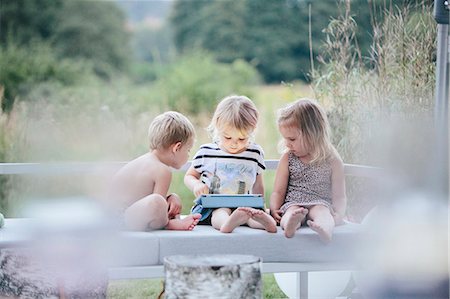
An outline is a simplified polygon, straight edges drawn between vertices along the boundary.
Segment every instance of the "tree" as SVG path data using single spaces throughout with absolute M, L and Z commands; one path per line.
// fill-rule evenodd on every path
M 308 24 L 308 3 L 304 1 L 284 0 L 280 1 L 264 0 L 234 0 L 230 1 L 178 1 L 175 5 L 171 20 L 174 28 L 175 45 L 180 53 L 193 48 L 200 47 L 211 51 L 220 62 L 231 62 L 236 59 L 242 58 L 256 66 L 258 70 L 263 76 L 266 82 L 290 81 L 299 78 L 306 79 L 310 70 Z M 316 18 L 314 14 L 315 22 L 312 31 L 313 36 L 318 39 L 322 35 L 321 31 L 326 25 L 329 19 L 322 16 Z M 329 5 L 317 1 L 312 5 L 317 7 L 317 15 L 325 9 L 332 10 Z M 319 42 L 312 45 L 317 50 Z
M 57 26 L 58 15 L 62 8 L 62 0 L 35 0 L 31 1 L 25 0 L 2 0 L 0 3 L 0 40 L 2 45 L 6 45 L 12 42 L 19 45 L 28 44 L 33 40 L 40 39 L 45 40 L 50 38 L 54 35 L 54 30 Z
M 72 1 L 52 0 L 0 0 L 0 7 L 1 43 L 0 48 L 0 89 L 4 89 L 4 98 L 0 99 L 3 111 L 9 111 L 13 106 L 16 97 L 27 92 L 36 84 L 48 81 L 55 81 L 65 84 L 76 82 L 76 70 L 87 64 L 92 66 L 95 73 L 103 78 L 108 78 L 115 72 L 126 70 L 131 51 L 128 44 L 128 34 L 125 30 L 125 15 L 113 2 L 70 0 Z M 85 73 L 79 72 L 78 76 L 82 77 Z M 88 63 L 79 63 L 80 60 Z
M 291 81 L 297 78 L 305 79 L 309 69 L 308 22 L 308 7 L 305 5 L 283 1 L 261 0 L 263 1 L 248 1 L 245 18 L 247 21 L 247 27 L 245 41 L 244 45 L 245 49 L 245 59 L 251 61 L 256 61 L 258 70 L 262 73 L 266 82 L 270 82 Z
M 115 3 L 99 1 L 65 1 L 63 8 L 58 17 L 59 24 L 55 31 L 54 44 L 61 57 L 87 59 L 93 62 L 96 73 L 102 77 L 109 77 L 112 71 L 122 71 L 126 69 L 129 56 L 131 52 L 128 41 L 128 34 L 125 30 L 125 16 L 122 10 L 119 9 Z
M 311 67 L 311 48 L 314 59 L 322 53 L 321 45 L 326 37 L 323 31 L 332 19 L 337 17 L 344 3 L 349 3 L 351 7 L 351 15 L 359 26 L 355 32 L 361 53 L 368 56 L 372 43 L 372 26 L 382 18 L 384 10 L 402 6 L 409 5 L 411 1 L 405 0 L 351 0 L 342 1 L 284 0 L 240 0 L 218 1 L 180 0 L 175 3 L 171 19 L 174 30 L 175 45 L 180 53 L 200 47 L 209 50 L 220 62 L 230 62 L 241 57 L 256 66 L 266 82 L 292 81 L 296 79 L 309 80 Z M 309 34 L 313 37 L 310 44 Z M 416 0 L 427 2 L 431 0 Z M 308 27 L 311 19 L 311 28 Z
M 175 5 L 170 18 L 174 31 L 174 44 L 181 53 L 186 50 L 190 52 L 190 49 L 202 46 L 202 35 L 201 31 L 207 24 L 208 13 L 204 11 L 207 6 L 214 4 L 214 1 L 209 2 L 205 1 L 177 1 Z

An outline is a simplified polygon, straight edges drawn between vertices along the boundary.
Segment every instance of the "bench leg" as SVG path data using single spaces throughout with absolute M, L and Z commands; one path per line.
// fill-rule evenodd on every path
M 297 285 L 296 298 L 303 299 L 308 299 L 308 272 L 298 272 L 297 275 Z
M 274 273 L 276 281 L 282 292 L 291 299 L 309 299 L 308 277 L 309 273 L 307 270 L 302 272 L 282 272 Z

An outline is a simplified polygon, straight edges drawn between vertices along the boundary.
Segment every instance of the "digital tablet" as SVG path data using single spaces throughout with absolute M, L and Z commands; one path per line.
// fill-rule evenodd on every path
M 264 208 L 264 197 L 260 194 L 208 194 L 199 196 L 196 200 L 203 208 L 213 208 L 228 207 L 230 208 L 245 207 Z

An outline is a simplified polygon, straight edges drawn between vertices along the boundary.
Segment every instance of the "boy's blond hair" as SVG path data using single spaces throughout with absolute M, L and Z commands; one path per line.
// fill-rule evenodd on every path
M 215 110 L 212 120 L 207 129 L 211 137 L 216 141 L 218 137 L 218 132 L 228 126 L 236 129 L 243 133 L 253 133 L 257 125 L 259 114 L 255 105 L 247 96 L 230 95 L 222 99 Z
M 306 98 L 301 98 L 285 107 L 278 110 L 278 114 L 277 123 L 279 127 L 287 127 L 299 129 L 306 145 L 312 149 L 311 153 L 312 157 L 311 163 L 320 162 L 326 160 L 335 150 L 330 140 L 330 129 L 326 114 L 320 105 L 314 100 Z
M 167 149 L 171 145 L 180 142 L 184 145 L 186 143 L 191 139 L 195 137 L 195 129 L 191 122 L 182 114 L 174 111 L 169 111 L 155 117 L 151 123 L 148 130 L 149 144 L 150 150 L 161 149 Z

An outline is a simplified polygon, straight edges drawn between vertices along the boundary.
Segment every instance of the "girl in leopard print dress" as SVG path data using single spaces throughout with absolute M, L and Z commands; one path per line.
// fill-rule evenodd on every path
M 277 124 L 283 139 L 286 150 L 280 159 L 276 174 L 274 189 L 270 199 L 270 206 L 271 214 L 284 230 L 286 237 L 291 238 L 302 224 L 306 222 L 308 226 L 318 233 L 320 238 L 327 243 L 331 240 L 333 228 L 337 225 L 342 223 L 346 208 L 345 182 L 344 178 L 343 163 L 341 158 L 331 143 L 329 136 L 329 125 L 324 111 L 315 101 L 308 99 L 300 99 L 286 107 L 279 110 Z

